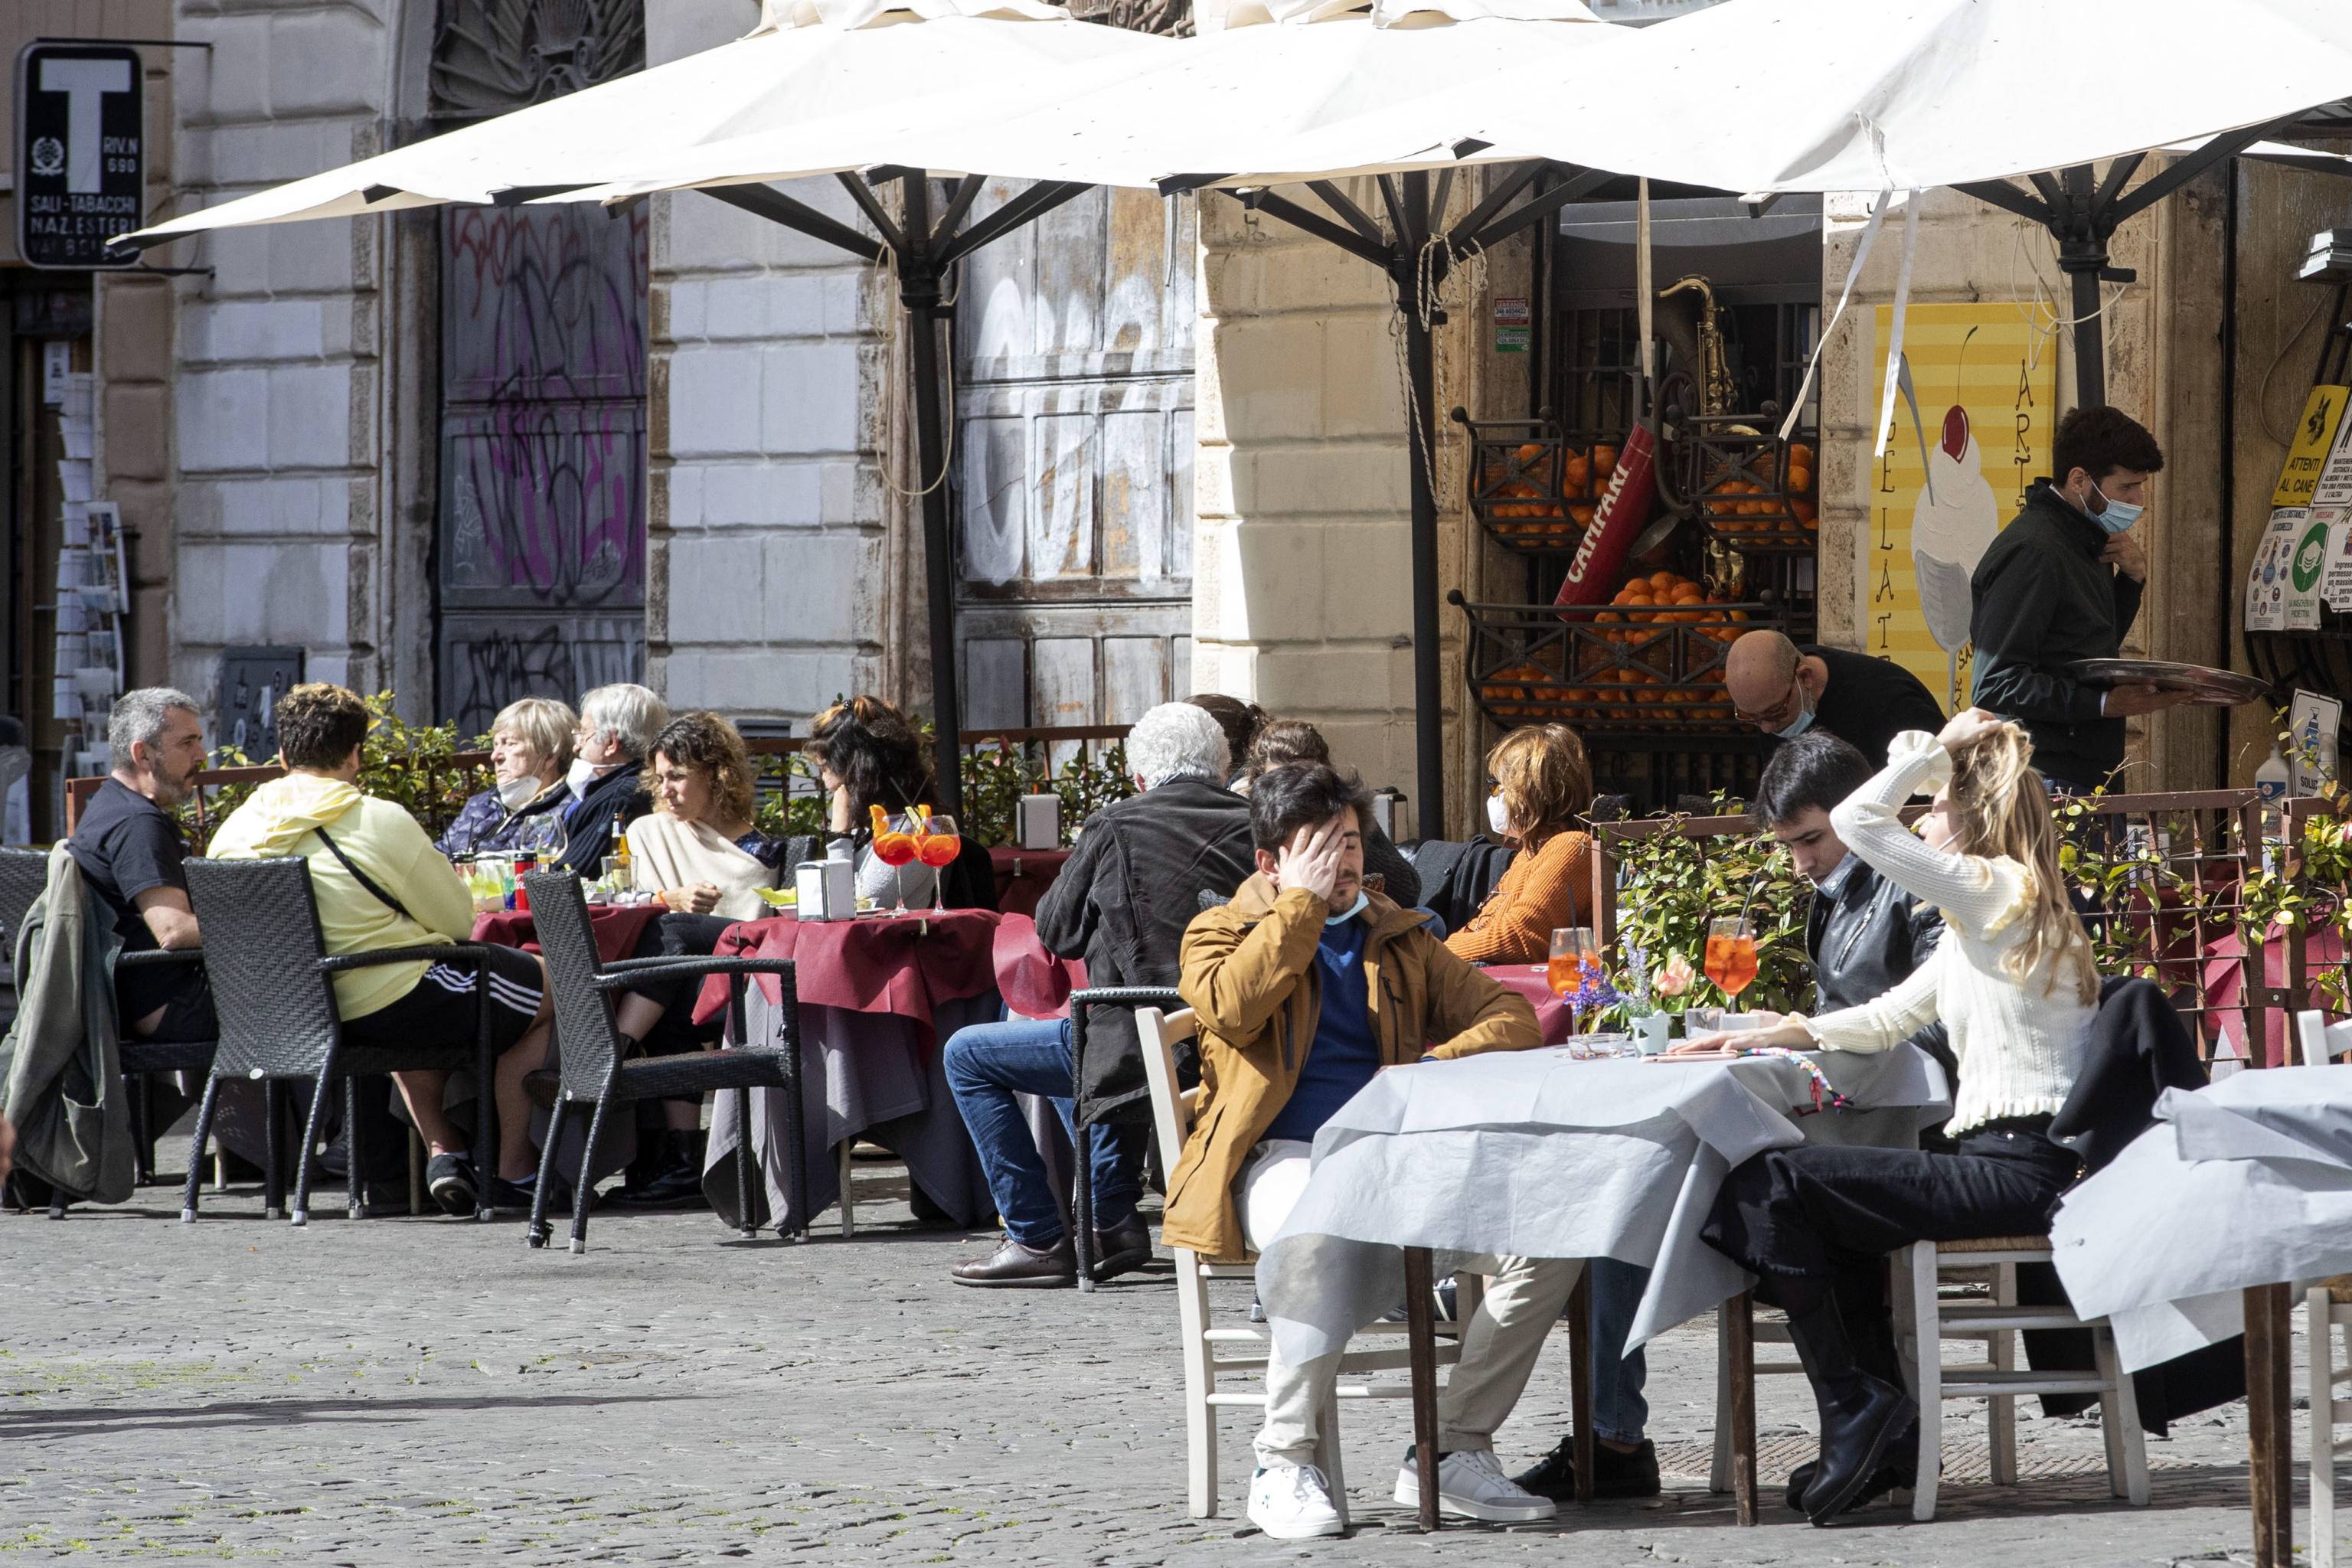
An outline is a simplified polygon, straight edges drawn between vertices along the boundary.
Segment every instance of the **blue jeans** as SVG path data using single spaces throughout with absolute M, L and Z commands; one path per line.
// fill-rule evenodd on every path
M 1068 1021 L 1014 1019 L 963 1028 L 949 1038 L 944 1056 L 945 1076 L 983 1164 L 989 1187 L 1008 1237 L 1026 1247 L 1042 1250 L 1059 1245 L 1065 1231 L 1062 1211 L 1049 1186 L 1045 1168 L 1014 1094 L 1028 1093 L 1050 1098 L 1074 1143 L 1073 1053 Z M 1096 1229 L 1111 1229 L 1134 1216 L 1149 1129 L 1140 1124 L 1097 1124 L 1091 1128 L 1091 1194 Z
M 1633 1321 L 1650 1278 L 1650 1269 L 1603 1257 L 1589 1263 L 1591 1342 L 1593 1362 L 1592 1399 L 1594 1428 L 1598 1437 L 1630 1446 L 1643 1441 L 1648 1409 L 1643 1392 L 1646 1382 L 1646 1353 L 1637 1350 L 1630 1357 L 1622 1353 Z

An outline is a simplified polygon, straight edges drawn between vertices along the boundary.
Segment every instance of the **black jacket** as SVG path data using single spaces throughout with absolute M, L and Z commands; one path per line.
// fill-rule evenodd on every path
M 2102 983 L 2099 1005 L 2076 1082 L 2048 1131 L 2082 1157 L 2086 1176 L 2110 1163 L 2154 1122 L 2154 1102 L 2168 1087 L 2194 1091 L 2208 1080 L 2188 1026 L 2160 987 L 2143 978 L 2109 978 Z M 2242 1336 L 2197 1349 L 2133 1374 L 2140 1422 L 2146 1430 L 2163 1436 L 2170 1421 L 2246 1396 Z M 2095 1365 L 2087 1331 L 2029 1331 L 2022 1335 L 2030 1366 L 2038 1371 L 2084 1371 Z M 2018 1300 L 2028 1305 L 2063 1305 L 2067 1300 L 2053 1267 L 2031 1263 L 2017 1269 Z M 2078 1415 L 2095 1403 L 2091 1395 L 2049 1395 L 2042 1400 L 2046 1415 Z
M 1819 645 L 1800 645 L 1800 654 L 1822 659 L 1828 679 L 1816 710 L 1817 727 L 1854 745 L 1875 768 L 1885 763 L 1893 739 L 1906 731 L 1920 730 L 1933 735 L 1940 731 L 1946 719 L 1935 697 L 1915 674 L 1888 659 Z
M 1859 1005 L 1885 994 L 1927 963 L 1945 930 L 1940 912 L 1857 859 L 1833 898 L 1816 893 L 1807 916 L 1806 948 L 1813 968 L 1817 1013 Z M 1958 1069 L 1945 1026 L 1939 1020 L 1910 1037 L 1939 1062 L 1957 1093 Z M 1923 1132 L 1923 1145 L 1936 1146 L 1937 1138 Z
M 567 837 L 560 860 L 561 867 L 585 876 L 595 876 L 626 826 L 652 809 L 651 801 L 642 787 L 642 768 L 631 763 L 599 777 L 576 803 L 560 808 Z
M 1228 900 L 1255 868 L 1248 802 L 1207 779 L 1178 778 L 1103 809 L 1087 821 L 1072 854 L 1037 907 L 1034 920 L 1043 946 L 1061 958 L 1084 958 L 1090 987 L 1176 985 L 1181 939 L 1205 892 Z M 1146 1100 L 1148 1090 L 1133 1016 L 1122 1008 L 1106 1007 L 1089 1012 L 1085 1059 L 1077 1064 L 1078 1116 L 1088 1122 Z
M 2035 765 L 2046 775 L 2086 790 L 2103 784 L 2123 760 L 2126 721 L 2100 716 L 2103 690 L 2074 680 L 2065 668 L 2074 660 L 2116 658 L 2140 605 L 2144 585 L 2098 560 L 2108 537 L 2099 526 L 2056 495 L 2045 479 L 2030 490 L 2024 509 L 1987 550 L 1971 576 L 1975 703 L 2024 725 L 2035 744 Z

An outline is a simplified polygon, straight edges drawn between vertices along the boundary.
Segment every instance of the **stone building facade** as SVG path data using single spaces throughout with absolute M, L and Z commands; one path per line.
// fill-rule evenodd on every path
M 908 405 L 905 330 L 891 281 L 871 265 L 688 193 L 607 216 L 422 212 L 220 232 L 152 256 L 196 275 L 104 275 L 92 288 L 100 483 L 137 528 L 132 675 L 213 695 L 226 651 L 299 647 L 310 676 L 396 690 L 404 711 L 480 720 L 506 696 L 637 672 L 671 700 L 782 727 L 849 689 L 928 700 L 920 531 Z M 1214 194 L 1175 200 L 1097 191 L 966 266 L 951 352 L 967 723 L 974 727 L 1119 722 L 1171 694 L 1217 688 L 1319 722 L 1371 783 L 1412 786 L 1413 723 L 1404 405 L 1388 281 L 1373 268 Z M 38 30 L 131 33 L 212 46 L 150 58 L 155 211 L 179 211 L 347 162 L 520 101 L 738 37 L 757 21 L 755 0 L 54 0 Z M 2109 321 L 2111 397 L 2148 417 L 2178 455 L 2150 522 L 2157 583 L 2138 635 L 2151 654 L 2244 663 L 2214 558 L 2250 551 L 2278 422 L 2224 406 L 2217 349 L 2225 306 L 2240 306 L 2240 363 L 2267 363 L 2300 318 L 2272 266 L 2335 205 L 2316 178 L 2250 166 L 2237 174 L 2242 223 L 2223 233 L 2229 176 L 2216 174 L 2122 231 L 2117 260 L 2141 268 Z M 1859 643 L 1863 431 L 1875 407 L 1867 336 L 1845 331 L 1824 356 L 1823 640 Z M 1925 198 L 1916 299 L 2018 298 L 2053 267 L 2010 217 L 1948 192 Z M 1494 353 L 1488 305 L 1529 291 L 1531 241 L 1503 247 L 1439 331 L 1440 407 L 1518 415 L 1540 400 L 1524 356 Z M 1443 580 L 1479 599 L 1517 571 L 1464 513 L 1461 442 L 1442 417 L 1434 437 Z M 2242 782 L 2241 736 L 2202 715 L 2170 715 L 2146 726 L 2149 783 Z M 1487 730 L 1465 703 L 1459 620 L 1444 620 L 1449 828 L 1471 826 Z M 1859 215 L 1831 204 L 1823 273 L 1842 279 Z M 854 209 L 832 182 L 804 182 L 793 194 L 847 222 Z M 600 317 L 565 290 L 585 276 L 625 299 Z M 1890 246 L 1863 279 L 1865 307 L 1892 290 Z M 2239 299 L 2224 300 L 2225 254 L 2241 259 Z M 2220 492 L 2226 426 L 2238 493 Z

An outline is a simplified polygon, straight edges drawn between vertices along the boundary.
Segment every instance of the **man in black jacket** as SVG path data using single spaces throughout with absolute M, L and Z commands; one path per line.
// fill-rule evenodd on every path
M 572 798 L 559 809 L 565 835 L 561 867 L 589 878 L 596 875 L 627 825 L 653 809 L 642 781 L 645 763 L 655 739 L 670 721 L 670 711 L 659 697 L 644 686 L 624 683 L 595 688 L 581 697 L 574 757 L 566 778 Z
M 1061 958 L 1085 958 L 1090 987 L 1174 985 L 1182 935 L 1206 892 L 1227 900 L 1255 868 L 1248 802 L 1223 787 L 1233 765 L 1224 734 L 1208 710 L 1177 701 L 1147 711 L 1128 737 L 1125 755 L 1146 793 L 1100 810 L 1085 824 L 1074 852 L 1035 910 L 1041 944 Z M 1076 1283 L 1075 1252 L 1016 1094 L 1051 1098 L 1067 1128 L 1073 1126 L 1074 1052 L 1069 1021 L 1017 1019 L 961 1029 L 947 1042 L 945 1074 L 982 1162 L 1006 1236 L 991 1256 L 951 1266 L 955 1283 L 987 1287 L 1066 1287 Z M 1090 1173 L 1098 1279 L 1131 1269 L 1150 1257 L 1150 1230 L 1134 1212 L 1149 1124 L 1123 1116 L 1091 1125 Z M 1090 1014 L 1086 1081 L 1076 1086 L 1092 1120 L 1148 1095 L 1133 1017 L 1121 1008 L 1101 1008 Z
M 2096 687 L 2079 680 L 2068 668 L 2076 660 L 2116 658 L 2141 603 L 2147 566 L 2145 550 L 2129 531 L 2144 510 L 2150 477 L 2163 467 L 2162 451 L 2148 430 L 2110 405 L 2072 409 L 2059 423 L 2052 443 L 2055 479 L 2041 479 L 2029 492 L 2024 508 L 1986 551 L 1972 574 L 1973 703 L 2021 723 L 2034 742 L 2036 765 L 2056 793 L 2084 794 L 2104 785 L 2124 758 L 2126 718 L 2175 705 L 2184 698 L 2149 686 Z
M 1892 737 L 1906 730 L 1941 731 L 1946 716 L 1924 684 L 1908 670 L 1888 659 L 1818 645 L 1797 645 L 1779 631 L 1759 630 L 1741 635 L 1731 646 L 1725 663 L 1725 687 L 1741 718 L 1782 742 L 1811 731 L 1831 733 L 1851 743 L 1875 765 L 1885 761 Z

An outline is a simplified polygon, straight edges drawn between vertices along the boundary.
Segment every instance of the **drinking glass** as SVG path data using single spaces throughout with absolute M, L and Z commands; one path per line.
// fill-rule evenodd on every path
M 961 845 L 960 832 L 953 817 L 944 814 L 932 813 L 921 818 L 916 841 L 918 857 L 922 864 L 934 869 L 934 914 L 943 913 L 944 871 L 958 858 Z
M 1546 977 L 1549 987 L 1564 1000 L 1602 976 L 1601 960 L 1592 928 L 1556 928 L 1552 933 Z M 1580 1010 L 1570 1001 L 1571 1033 L 1580 1029 Z
M 873 847 L 877 858 L 893 868 L 896 886 L 896 902 L 891 915 L 902 916 L 908 912 L 903 897 L 903 867 L 916 859 L 919 852 L 917 834 L 919 829 L 919 820 L 910 813 L 885 820 L 882 829 L 874 835 Z
M 1742 918 L 1728 918 L 1711 921 L 1705 952 L 1705 969 L 1708 977 L 1729 997 L 1734 999 L 1757 978 L 1759 965 L 1753 925 Z

